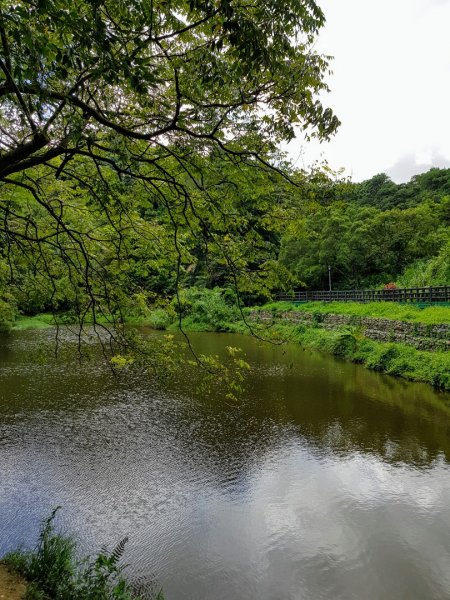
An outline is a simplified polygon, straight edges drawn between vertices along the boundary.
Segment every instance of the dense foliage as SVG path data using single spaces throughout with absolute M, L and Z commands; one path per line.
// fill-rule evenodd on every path
M 10 222 L 18 233 L 22 220 L 12 212 L 27 206 L 47 244 L 38 244 L 16 236 L 14 244 L 4 244 L 0 275 L 0 320 L 4 326 L 12 323 L 17 309 L 27 315 L 49 310 L 89 319 L 92 296 L 112 318 L 138 318 L 157 308 L 179 313 L 186 302 L 186 290 L 193 287 L 228 290 L 235 305 L 263 303 L 278 290 L 304 285 L 311 289 L 327 289 L 330 264 L 334 289 L 382 286 L 393 281 L 402 286 L 443 285 L 450 283 L 450 196 L 446 194 L 446 171 L 434 173 L 435 180 L 444 182 L 443 189 L 435 188 L 432 197 L 418 195 L 409 207 L 383 209 L 362 204 L 354 198 L 354 190 L 364 185 L 334 180 L 324 173 L 290 172 L 292 184 L 274 173 L 244 165 L 236 166 L 217 156 L 203 158 L 204 181 L 221 176 L 225 179 L 219 187 L 212 183 L 207 199 L 196 193 L 196 207 L 173 204 L 168 211 L 157 203 L 151 205 L 140 184 L 132 181 L 111 183 L 109 187 L 119 199 L 119 210 L 112 195 L 108 214 L 94 202 L 83 186 L 68 186 L 66 181 L 48 180 L 41 192 L 64 203 L 65 218 L 83 239 L 82 246 L 64 229 L 55 231 L 53 219 L 44 208 L 32 204 L 21 189 L 8 190 Z M 91 173 L 92 181 L 100 196 L 104 184 Z M 89 264 L 84 262 L 82 248 L 89 249 Z M 88 173 L 91 165 L 86 163 L 82 166 Z M 154 324 L 162 328 L 168 323 Z
M 356 203 L 366 206 L 372 206 L 384 210 L 395 208 L 406 208 L 416 206 L 422 202 L 428 200 L 438 201 L 444 196 L 450 196 L 450 169 L 444 169 L 432 168 L 427 172 L 416 175 L 407 183 L 396 184 L 385 174 L 379 174 L 366 181 L 352 186 L 351 197 Z
M 277 152 L 279 141 L 292 139 L 296 124 L 309 136 L 327 139 L 337 129 L 338 119 L 319 100 L 328 66 L 327 58 L 314 52 L 314 40 L 325 18 L 314 0 L 258 0 L 252 3 L 229 0 L 179 0 L 118 2 L 113 0 L 0 1 L 0 129 L 0 249 L 8 286 L 12 286 L 20 309 L 28 312 L 46 309 L 72 311 L 82 321 L 110 315 L 116 323 L 134 295 L 148 292 L 154 299 L 178 291 L 181 279 L 189 272 L 220 285 L 227 283 L 251 292 L 265 287 L 275 256 L 271 242 L 277 230 L 277 188 L 287 177 Z M 7 300 L 2 292 L 0 309 Z
M 308 135 L 326 139 L 336 131 L 338 119 L 319 101 L 329 60 L 314 51 L 314 40 L 325 19 L 314 0 L 240 2 L 232 0 L 186 0 L 117 2 L 112 0 L 34 0 L 30 2 L 2 0 L 0 4 L 0 218 L 0 325 L 8 328 L 17 313 L 32 314 L 44 311 L 61 313 L 80 322 L 119 322 L 157 308 L 166 310 L 169 305 L 180 314 L 185 288 L 229 289 L 238 306 L 266 301 L 275 291 L 299 285 L 326 289 L 330 265 L 334 288 L 377 286 L 393 281 L 406 285 L 449 283 L 450 170 L 433 169 L 397 186 L 383 173 L 359 184 L 340 180 L 324 168 L 307 173 L 293 169 L 278 152 L 279 142 L 292 139 L 296 125 Z
M 350 200 L 338 200 L 326 205 L 313 201 L 306 205 L 298 219 L 292 222 L 281 243 L 280 262 L 288 268 L 298 281 L 313 289 L 328 289 L 328 265 L 331 266 L 333 285 L 335 289 L 352 288 L 356 289 L 376 287 L 393 281 L 405 286 L 428 285 L 444 285 L 450 282 L 449 246 L 450 234 L 450 196 L 438 197 L 434 200 L 426 199 L 413 207 L 382 210 L 374 206 L 360 206 L 349 193 Z

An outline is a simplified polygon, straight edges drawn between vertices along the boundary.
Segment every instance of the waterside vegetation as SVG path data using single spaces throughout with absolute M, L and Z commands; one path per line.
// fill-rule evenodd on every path
M 120 562 L 124 552 L 127 539 L 120 541 L 110 553 L 104 548 L 93 558 L 87 557 L 81 560 L 77 554 L 76 544 L 72 538 L 60 532 L 55 528 L 54 521 L 58 508 L 42 524 L 37 547 L 31 551 L 19 550 L 8 554 L 1 560 L 8 568 L 22 576 L 28 582 L 24 600 L 139 600 L 143 599 L 124 578 Z M 162 591 L 154 595 L 154 600 L 163 600 Z
M 322 314 L 339 314 L 404 320 L 406 322 L 423 323 L 427 326 L 450 322 L 450 307 L 430 307 L 423 309 L 414 307 L 382 304 L 374 304 L 364 305 L 341 303 L 298 305 L 287 305 L 287 303 L 274 303 L 251 311 L 247 309 L 238 315 L 236 307 L 230 307 L 217 291 L 211 291 L 197 298 L 191 305 L 185 308 L 182 324 L 186 331 L 224 331 L 256 335 L 264 339 L 272 341 L 294 342 L 306 349 L 329 353 L 336 356 L 365 366 L 370 369 L 402 377 L 408 380 L 426 382 L 439 389 L 450 390 L 450 353 L 446 351 L 432 351 L 420 350 L 404 343 L 375 341 L 365 337 L 362 328 L 358 326 L 337 326 L 333 331 L 321 328 Z M 276 318 L 277 315 L 287 310 L 309 312 L 312 317 L 310 324 L 295 324 Z M 251 316 L 271 309 L 275 319 L 270 323 L 257 324 Z M 178 321 L 169 324 L 168 329 L 178 327 Z
M 254 335 L 269 341 L 294 342 L 306 349 L 324 352 L 361 364 L 370 369 L 416 381 L 426 382 L 439 389 L 450 390 L 450 352 L 442 350 L 421 350 L 405 343 L 376 341 L 365 337 L 363 329 L 356 322 L 361 318 L 368 317 L 379 319 L 382 327 L 386 321 L 398 321 L 431 327 L 450 324 L 450 306 L 431 306 L 423 308 L 395 303 L 318 303 L 296 304 L 284 302 L 272 302 L 260 307 L 244 308 L 240 309 L 232 290 L 195 288 L 190 288 L 166 306 L 133 313 L 128 324 L 144 326 L 175 333 L 181 329 L 185 332 L 225 332 Z M 339 325 L 330 330 L 321 327 L 324 315 L 343 315 L 355 318 L 355 324 Z M 17 327 L 46 324 L 51 325 L 51 315 L 42 315 L 31 319 L 17 320 Z M 294 323 L 282 318 L 285 313 L 306 313 L 310 318 L 309 323 Z M 269 313 L 274 318 L 269 322 L 258 322 L 258 315 Z

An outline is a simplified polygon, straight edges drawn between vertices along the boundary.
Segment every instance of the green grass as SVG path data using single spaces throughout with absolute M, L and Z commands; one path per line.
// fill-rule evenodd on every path
M 338 314 L 391 319 L 411 322 L 422 323 L 427 325 L 450 324 L 450 306 L 442 305 L 435 305 L 422 308 L 414 304 L 404 304 L 392 302 L 376 302 L 366 303 L 344 302 L 312 302 L 297 304 L 290 302 L 274 302 L 258 308 L 264 310 L 269 310 L 275 313 L 286 311 L 295 311 L 328 314 Z
M 188 333 L 191 332 L 207 332 L 230 333 L 240 333 L 242 329 L 240 323 L 237 321 L 233 321 L 227 320 L 214 322 L 210 320 L 205 320 L 195 317 L 190 316 L 183 318 L 182 323 L 183 330 Z M 179 330 L 179 323 L 178 320 L 173 322 L 166 328 L 170 331 L 175 331 Z
M 39 329 L 44 329 L 50 327 L 54 325 L 53 316 L 50 314 L 45 313 L 32 316 L 19 316 L 15 321 L 12 328 L 14 330 Z

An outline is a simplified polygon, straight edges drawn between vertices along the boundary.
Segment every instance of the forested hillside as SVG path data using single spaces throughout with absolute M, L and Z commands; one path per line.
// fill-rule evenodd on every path
M 291 170 L 288 180 L 277 172 L 236 164 L 219 154 L 202 159 L 203 182 L 208 194 L 208 205 L 197 196 L 198 205 L 174 203 L 169 211 L 156 195 L 126 176 L 116 181 L 113 169 L 101 169 L 102 178 L 95 178 L 95 167 L 86 162 L 76 166 L 92 179 L 92 186 L 63 179 L 43 181 L 41 189 L 57 213 L 64 199 L 64 217 L 73 230 L 83 234 L 87 252 L 95 258 L 88 290 L 82 290 L 85 278 L 76 235 L 68 230 L 55 231 L 53 217 L 44 206 L 30 204 L 29 191 L 15 188 L 8 196 L 9 233 L 2 238 L 1 287 L 1 315 L 4 323 L 13 321 L 14 315 L 53 311 L 76 315 L 86 309 L 88 294 L 103 296 L 108 311 L 125 314 L 169 301 L 182 289 L 187 287 L 228 288 L 249 304 L 265 301 L 278 290 L 298 286 L 314 289 L 327 289 L 330 264 L 334 289 L 357 288 L 379 286 L 393 281 L 404 286 L 449 284 L 450 278 L 450 170 L 433 169 L 412 179 L 409 183 L 397 185 L 382 174 L 360 184 L 332 179 L 322 171 L 309 174 Z M 34 244 L 29 234 L 36 231 L 48 244 Z
M 298 283 L 303 282 L 308 288 L 328 289 L 328 264 L 332 269 L 333 288 L 340 289 L 375 287 L 395 281 L 399 286 L 443 285 L 450 283 L 450 170 L 432 169 L 426 173 L 415 176 L 409 183 L 396 185 L 383 173 L 361 183 L 337 183 L 325 192 L 318 191 L 299 213 L 281 240 L 280 261 L 294 276 Z

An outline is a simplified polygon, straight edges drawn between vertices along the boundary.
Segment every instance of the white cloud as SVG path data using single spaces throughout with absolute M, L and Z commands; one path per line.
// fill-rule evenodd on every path
M 401 182 L 408 181 L 413 175 L 428 171 L 431 167 L 446 168 L 450 168 L 450 160 L 436 152 L 424 152 L 417 155 L 411 154 L 400 157 L 394 165 L 385 171 L 391 178 L 394 182 Z
M 332 66 L 334 74 L 328 79 L 332 92 L 323 99 L 333 108 L 343 124 L 333 140 L 327 144 L 305 144 L 298 140 L 290 144 L 289 151 L 295 160 L 303 150 L 302 160 L 307 163 L 322 156 L 335 168 L 344 167 L 357 181 L 394 167 L 403 157 L 412 156 L 419 165 L 430 163 L 422 156 L 439 157 L 450 161 L 450 120 L 448 107 L 450 100 L 450 37 L 447 32 L 450 21 L 450 0 L 380 0 L 376 3 L 365 0 L 318 0 L 327 18 L 327 24 L 320 36 L 316 47 L 318 51 L 335 56 Z

